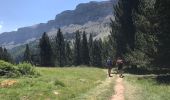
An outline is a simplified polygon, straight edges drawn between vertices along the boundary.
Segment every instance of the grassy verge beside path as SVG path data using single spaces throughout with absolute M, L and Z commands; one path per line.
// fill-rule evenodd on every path
M 141 76 L 133 75 L 126 75 L 124 82 L 125 84 L 125 100 L 169 100 L 170 98 L 170 84 L 168 83 L 162 83 L 164 82 L 160 83 L 157 79 L 159 78 L 158 77 L 153 75 L 154 76 L 139 75 Z
M 105 81 L 101 81 L 101 84 L 94 88 L 93 88 L 86 93 L 81 95 L 73 100 L 110 100 L 112 96 L 114 93 L 115 78 L 116 77 L 107 77 Z

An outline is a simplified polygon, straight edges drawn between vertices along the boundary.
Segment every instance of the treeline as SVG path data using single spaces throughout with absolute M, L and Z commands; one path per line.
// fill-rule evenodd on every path
M 92 66 L 102 67 L 105 63 L 106 58 L 108 55 L 108 47 L 106 48 L 107 44 L 100 39 L 98 39 L 94 40 L 92 34 L 90 34 L 87 38 L 87 35 L 85 31 L 84 32 L 76 31 L 74 40 L 70 41 L 67 41 L 64 37 L 62 32 L 59 28 L 58 31 L 55 37 L 50 39 L 47 34 L 48 33 L 43 33 L 43 34 L 39 42 L 39 52 L 37 55 L 36 59 L 33 59 L 31 50 L 30 49 L 28 45 L 26 45 L 26 49 L 24 55 L 24 61 L 40 65 L 41 66 L 59 66 L 61 67 L 66 66 L 70 66 L 74 65 L 75 66 L 83 65 Z M 106 54 L 104 53 L 105 51 L 106 53 Z
M 170 0 L 119 0 L 117 5 L 114 8 L 115 21 L 111 20 L 111 27 L 112 29 L 110 37 L 111 41 L 110 43 L 114 46 L 115 46 L 116 54 L 115 52 L 116 57 L 119 56 L 123 57 L 127 62 L 129 65 L 145 67 L 150 66 L 168 67 L 170 64 L 169 60 L 170 56 L 170 44 L 169 46 L 170 40 Z
M 8 53 L 7 49 L 2 47 L 0 47 L 0 60 L 3 60 L 9 62 L 13 62 L 12 58 L 10 54 L 11 53 Z

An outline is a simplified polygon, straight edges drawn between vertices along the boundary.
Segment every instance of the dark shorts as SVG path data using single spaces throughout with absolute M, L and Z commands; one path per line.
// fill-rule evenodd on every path
M 123 68 L 123 64 L 119 64 L 118 66 L 118 70 L 122 70 Z
M 112 69 L 112 66 L 111 65 L 107 65 L 108 70 L 109 69 Z

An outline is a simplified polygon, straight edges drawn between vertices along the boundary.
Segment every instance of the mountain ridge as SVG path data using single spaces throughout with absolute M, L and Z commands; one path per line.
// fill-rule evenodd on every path
M 8 48 L 10 48 L 26 43 L 30 40 L 34 41 L 35 40 L 39 38 L 43 33 L 44 32 L 48 32 L 50 35 L 51 31 L 57 32 L 56 31 L 57 29 L 61 27 L 64 31 L 63 34 L 67 33 L 68 32 L 64 30 L 64 26 L 66 29 L 71 25 L 77 26 L 81 26 L 85 25 L 88 27 L 87 23 L 90 22 L 95 23 L 100 21 L 101 20 L 105 20 L 108 16 L 112 15 L 113 5 L 114 4 L 115 4 L 117 0 L 113 0 L 109 1 L 102 1 L 100 2 L 92 1 L 88 3 L 82 3 L 76 6 L 77 7 L 73 10 L 68 10 L 64 11 L 57 15 L 56 15 L 54 20 L 50 20 L 46 23 L 42 23 L 26 27 L 19 28 L 17 31 L 7 32 L 0 34 L 0 46 L 4 46 Z M 92 23 L 91 26 L 93 26 Z M 74 31 L 74 28 L 73 29 Z

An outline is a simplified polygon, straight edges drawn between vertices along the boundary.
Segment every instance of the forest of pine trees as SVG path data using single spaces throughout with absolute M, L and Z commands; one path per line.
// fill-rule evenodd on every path
M 40 50 L 40 65 L 43 66 L 59 66 L 61 67 L 74 65 L 77 66 L 81 65 L 94 66 L 102 67 L 103 63 L 102 58 L 102 41 L 100 40 L 95 40 L 94 42 L 92 35 L 89 36 L 89 38 L 87 38 L 87 35 L 85 31 L 82 32 L 78 31 L 75 32 L 75 39 L 73 42 L 65 40 L 62 32 L 59 28 L 55 38 L 55 41 L 51 41 L 46 33 L 44 33 L 40 40 L 39 46 Z M 26 49 L 25 53 L 28 55 L 27 51 L 28 47 L 26 46 L 27 49 Z

